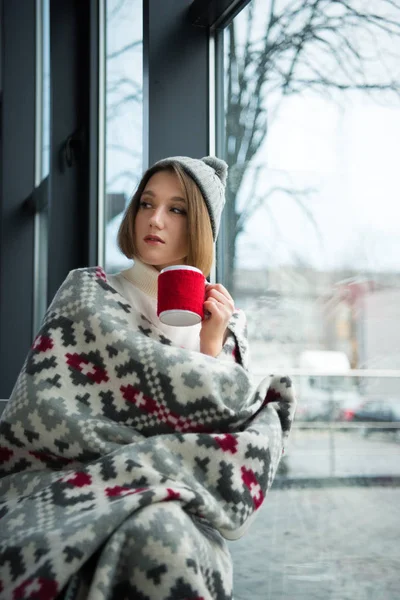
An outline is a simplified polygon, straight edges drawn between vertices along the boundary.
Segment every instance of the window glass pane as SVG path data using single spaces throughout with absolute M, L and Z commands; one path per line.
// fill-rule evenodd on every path
M 35 134 L 36 138 L 35 167 L 35 191 L 37 200 L 41 205 L 40 209 L 34 216 L 35 229 L 34 236 L 34 291 L 33 314 L 33 328 L 32 335 L 35 336 L 43 319 L 47 306 L 47 272 L 48 250 L 48 204 L 50 160 L 50 29 L 49 0 L 39 0 L 36 4 L 36 113 Z
M 105 212 L 106 241 L 105 246 L 105 265 L 107 273 L 115 272 L 130 265 L 130 261 L 119 251 L 116 240 L 118 228 L 121 222 L 123 213 L 142 174 L 142 126 L 143 120 L 142 101 L 143 79 L 142 0 L 107 0 L 106 29 L 106 185 Z
M 396 597 L 396 573 L 400 565 L 397 542 L 400 532 L 398 513 L 400 470 L 400 262 L 398 147 L 400 136 L 399 60 L 400 56 L 400 5 L 389 0 L 314 3 L 283 0 L 252 0 L 224 31 L 224 139 L 219 142 L 229 166 L 222 274 L 238 305 L 247 314 L 253 373 L 256 381 L 273 372 L 288 372 L 293 377 L 298 395 L 298 408 L 293 432 L 272 489 L 248 537 L 231 545 L 235 564 L 235 599 L 272 599 Z M 361 566 L 374 563 L 372 571 Z
M 225 226 L 230 246 L 225 258 L 225 280 L 240 306 L 247 310 L 254 351 L 253 370 L 262 370 L 267 358 L 272 368 L 303 368 L 342 371 L 352 367 L 356 369 L 400 369 L 400 331 L 397 325 L 400 317 L 400 225 L 397 217 L 400 182 L 397 172 L 397 149 L 400 132 L 400 99 L 396 92 L 400 78 L 397 61 L 400 50 L 400 9 L 388 0 L 369 3 L 367 11 L 356 13 L 346 4 L 310 11 L 308 3 L 252 1 L 225 31 L 225 158 L 230 165 Z
M 49 175 L 50 165 L 50 52 L 49 48 L 50 42 L 49 22 L 50 18 L 49 11 L 49 0 L 41 0 L 41 9 L 42 29 L 41 33 L 42 71 L 42 78 L 41 82 L 42 90 L 42 146 L 41 151 L 42 155 L 41 164 L 41 178 L 45 178 Z

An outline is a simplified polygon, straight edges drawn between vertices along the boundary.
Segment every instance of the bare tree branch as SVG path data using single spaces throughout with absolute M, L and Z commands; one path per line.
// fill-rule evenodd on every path
M 107 54 L 106 58 L 107 60 L 111 60 L 120 56 L 128 51 L 142 46 L 142 40 L 138 40 L 130 43 L 115 51 L 108 54 Z
M 108 11 L 107 16 L 107 18 L 108 22 L 109 22 L 115 18 L 119 13 L 122 8 L 126 2 L 126 0 L 119 0 L 112 9 Z
M 109 95 L 118 92 L 122 88 L 129 87 L 133 88 L 134 92 L 138 94 L 138 95 L 142 95 L 142 87 L 141 82 L 132 80 L 132 79 L 125 77 L 119 77 L 114 80 L 108 77 L 107 86 L 107 94 Z
M 253 177 L 248 199 L 241 211 L 237 207 L 244 180 L 268 133 L 268 124 L 286 97 L 310 91 L 333 98 L 337 101 L 347 92 L 359 91 L 375 98 L 398 98 L 400 94 L 400 71 L 392 57 L 397 57 L 400 65 L 400 52 L 394 50 L 400 47 L 400 0 L 381 0 L 377 2 L 350 0 L 270 0 L 264 31 L 257 27 L 256 2 L 248 6 L 243 40 L 237 36 L 235 20 L 230 25 L 228 31 L 229 41 L 226 80 L 226 124 L 225 157 L 230 168 L 227 191 L 227 224 L 231 253 L 228 271 L 234 270 L 236 238 L 243 230 L 248 219 L 262 206 L 270 208 L 270 200 L 277 192 L 289 195 L 300 208 L 320 238 L 317 225 L 306 200 L 312 190 L 293 189 L 289 186 L 272 186 L 261 194 L 257 190 L 257 173 Z
M 107 187 L 111 187 L 118 181 L 125 178 L 126 179 L 132 181 L 135 185 L 137 182 L 137 177 L 133 174 L 131 170 L 123 170 L 118 173 L 113 177 L 108 180 L 107 181 Z
M 125 154 L 131 157 L 132 158 L 139 158 L 140 154 L 139 152 L 134 152 L 131 147 L 129 147 L 119 144 L 111 143 L 107 143 L 107 151 L 111 150 Z
M 107 120 L 112 120 L 118 117 L 122 112 L 126 111 L 127 104 L 132 103 L 138 104 L 140 107 L 142 100 L 141 94 L 128 94 L 118 99 L 118 101 L 107 106 Z

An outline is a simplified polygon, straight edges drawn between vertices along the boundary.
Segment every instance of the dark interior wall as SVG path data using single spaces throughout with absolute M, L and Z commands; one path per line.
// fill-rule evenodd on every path
M 51 135 L 49 229 L 48 252 L 48 303 L 52 299 L 67 274 L 71 269 L 88 266 L 89 260 L 89 154 L 90 124 L 89 120 L 90 88 L 90 2 L 79 0 L 59 0 L 50 4 L 50 61 L 51 83 Z
M 0 398 L 8 397 L 15 380 L 18 369 L 22 364 L 32 339 L 33 262 L 34 219 L 23 210 L 23 202 L 34 190 L 35 112 L 35 3 L 30 0 L 3 0 L 1 8 L 1 61 L 2 91 L 0 135 L 1 160 L 0 193 Z
M 1 67 L 2 80 L 1 131 L 0 261 L 0 398 L 8 398 L 33 339 L 34 257 L 35 212 L 23 210 L 24 201 L 29 197 L 47 201 L 48 222 L 47 261 L 46 268 L 48 297 L 47 302 L 51 301 L 60 284 L 71 269 L 86 266 L 94 263 L 93 248 L 96 244 L 96 223 L 90 222 L 90 214 L 94 219 L 90 191 L 90 162 L 93 152 L 90 124 L 91 78 L 97 79 L 97 70 L 91 69 L 91 45 L 96 27 L 91 29 L 91 20 L 96 14 L 96 0 L 59 0 L 50 3 L 50 171 L 47 180 L 35 190 L 35 106 L 38 88 L 41 84 L 36 75 L 36 0 L 3 0 L 1 19 L 2 40 Z
M 96 254 L 97 243 L 98 119 L 98 78 L 99 0 L 50 0 L 51 135 L 49 180 L 40 192 L 48 195 L 48 240 L 47 285 L 49 302 L 70 270 L 100 262 Z M 34 247 L 34 214 L 22 211 L 23 201 L 35 191 L 35 120 L 36 52 L 36 0 L 0 0 L 1 14 L 1 86 L 3 90 L 1 110 L 0 255 L 0 398 L 8 398 L 33 339 Z M 208 27 L 194 27 L 189 17 L 190 3 L 186 0 L 144 0 L 144 164 L 150 164 L 162 157 L 183 154 L 200 157 L 209 153 Z M 68 142 L 72 148 L 72 162 L 68 165 L 63 150 Z

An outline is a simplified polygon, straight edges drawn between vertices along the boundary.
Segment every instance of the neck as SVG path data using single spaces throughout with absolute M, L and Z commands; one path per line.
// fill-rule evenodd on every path
M 134 265 L 130 268 L 122 272 L 123 277 L 124 277 L 147 295 L 157 299 L 158 279 L 159 271 L 153 266 L 145 264 L 138 259 L 134 257 Z

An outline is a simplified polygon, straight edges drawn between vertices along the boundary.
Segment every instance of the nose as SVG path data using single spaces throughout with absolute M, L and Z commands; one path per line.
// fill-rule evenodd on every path
M 160 206 L 153 209 L 152 212 L 149 223 L 150 223 L 150 226 L 153 226 L 159 229 L 162 229 L 164 225 L 164 211 L 162 206 Z

